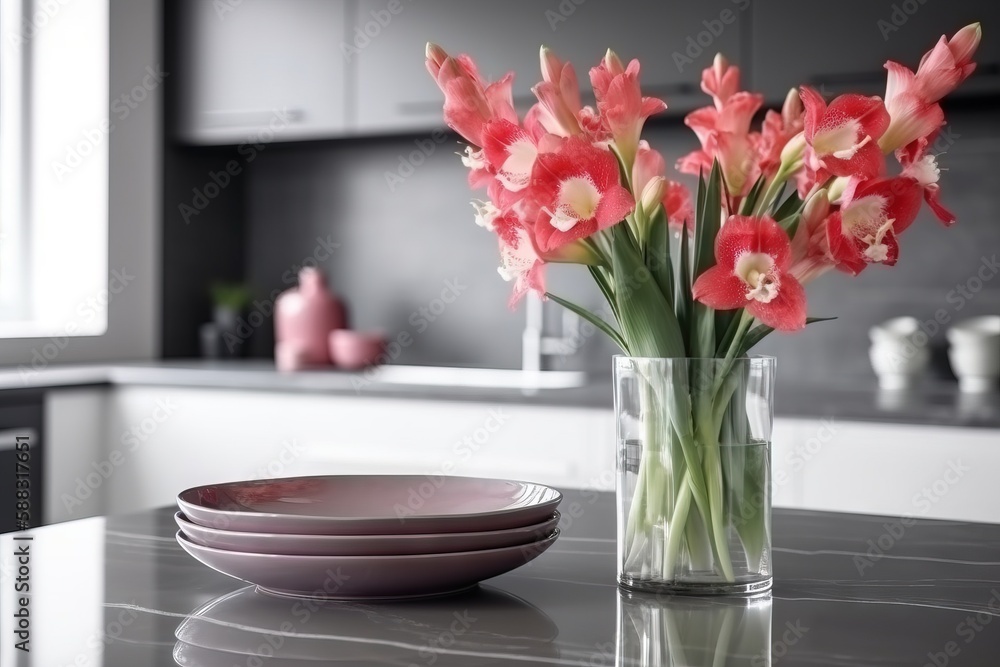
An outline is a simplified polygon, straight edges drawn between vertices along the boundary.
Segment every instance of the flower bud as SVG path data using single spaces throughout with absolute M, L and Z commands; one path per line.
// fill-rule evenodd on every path
M 801 118 L 804 112 L 804 108 L 797 88 L 791 88 L 787 94 L 782 107 L 782 119 L 786 126 L 790 125 L 800 118 Z
M 623 64 L 617 55 L 610 49 L 608 49 L 604 58 L 604 64 L 606 68 L 613 76 L 623 74 L 625 71 Z
M 439 46 L 431 42 L 427 42 L 425 49 L 425 54 L 427 67 L 431 74 L 436 77 L 441 67 L 448 58 L 448 54 Z
M 781 165 L 781 170 L 787 173 L 792 173 L 802 167 L 807 143 L 803 132 L 800 132 L 787 142 L 780 155 Z
M 540 64 L 542 76 L 544 81 L 558 83 L 559 81 L 562 64 L 552 51 L 547 47 L 543 45 L 540 49 Z
M 661 176 L 653 176 L 645 186 L 641 194 L 639 207 L 647 217 L 651 216 L 654 212 L 657 206 L 660 206 L 668 187 L 666 179 Z

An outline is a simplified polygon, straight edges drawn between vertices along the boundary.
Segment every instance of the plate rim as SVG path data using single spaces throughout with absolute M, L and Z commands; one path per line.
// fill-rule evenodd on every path
M 229 516 L 236 515 L 244 518 L 255 517 L 250 521 L 261 520 L 287 520 L 326 523 L 394 523 L 402 523 L 427 520 L 438 521 L 443 520 L 448 522 L 481 517 L 503 516 L 549 506 L 556 507 L 562 502 L 563 494 L 558 489 L 542 483 L 508 479 L 449 475 L 417 475 L 413 474 L 397 475 L 371 474 L 367 475 L 310 475 L 279 478 L 268 478 L 272 480 L 287 480 L 329 478 L 390 478 L 395 477 L 428 478 L 473 480 L 510 483 L 545 488 L 556 494 L 552 499 L 530 506 L 461 514 L 447 514 L 415 515 L 411 517 L 391 517 L 387 516 L 355 517 L 308 515 L 265 512 L 251 512 L 239 510 L 224 510 L 197 505 L 183 498 L 184 494 L 211 486 L 225 486 L 241 484 L 263 480 L 241 480 L 230 482 L 198 485 L 185 489 L 176 495 L 177 505 L 183 510 L 188 506 L 198 511 L 221 516 Z
M 365 555 L 347 556 L 323 555 L 268 554 L 222 549 L 200 545 L 192 541 L 179 529 L 175 535 L 175 539 L 186 552 L 185 543 L 196 549 L 205 550 L 223 555 L 234 555 L 257 558 L 261 558 L 265 560 L 278 558 L 285 559 L 306 559 L 305 563 L 313 559 L 359 559 L 379 561 L 405 559 L 422 559 L 476 555 L 514 550 L 527 550 L 545 542 L 546 551 L 562 534 L 561 528 L 556 527 L 550 534 L 540 539 L 520 545 L 478 550 L 424 554 L 378 555 Z

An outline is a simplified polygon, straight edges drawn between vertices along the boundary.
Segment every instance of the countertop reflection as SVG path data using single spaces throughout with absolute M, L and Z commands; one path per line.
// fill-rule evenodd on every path
M 272 597 L 200 565 L 175 544 L 172 507 L 138 514 L 82 520 L 0 537 L 0 637 L 0 663 L 50 666 L 217 665 L 224 666 L 348 664 L 355 665 L 651 665 L 914 665 L 984 666 L 995 664 L 1000 645 L 1000 567 L 1000 526 L 779 510 L 774 513 L 775 586 L 770 596 L 748 599 L 696 599 L 624 594 L 615 586 L 614 497 L 610 494 L 570 491 L 563 502 L 563 536 L 547 553 L 525 566 L 461 595 L 393 602 L 318 602 Z M 30 662 L 11 642 L 17 623 L 11 614 L 18 565 L 13 560 L 14 537 L 31 537 Z

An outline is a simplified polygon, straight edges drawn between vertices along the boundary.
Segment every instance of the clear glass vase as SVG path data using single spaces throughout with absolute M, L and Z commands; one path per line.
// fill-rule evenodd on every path
M 631 590 L 713 595 L 758 593 L 771 587 L 771 500 L 770 455 L 775 358 L 758 356 L 726 359 L 641 358 L 617 356 L 614 365 L 614 389 L 617 426 L 618 583 Z
M 768 592 L 755 596 L 720 598 L 686 597 L 619 591 L 615 665 L 641 667 L 719 667 L 767 667 L 772 664 L 771 653 L 772 598 Z

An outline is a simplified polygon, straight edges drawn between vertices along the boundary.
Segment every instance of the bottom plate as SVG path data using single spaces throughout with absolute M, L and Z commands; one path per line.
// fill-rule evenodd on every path
M 226 575 L 255 584 L 271 592 L 283 595 L 326 599 L 397 598 L 439 594 L 459 590 L 520 567 L 540 555 L 554 543 L 559 534 L 558 528 L 549 536 L 529 544 L 496 549 L 435 554 L 368 556 L 315 556 L 264 554 L 222 550 L 195 544 L 179 531 L 176 538 L 181 547 L 200 562 Z

